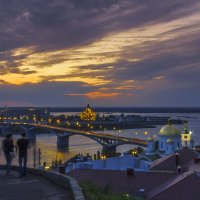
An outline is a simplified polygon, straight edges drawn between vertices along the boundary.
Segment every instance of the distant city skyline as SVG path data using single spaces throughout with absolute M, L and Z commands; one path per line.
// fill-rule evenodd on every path
M 0 11 L 1 15 L 0 30 L 0 107 L 5 105 L 10 106 L 45 106 L 84 107 L 89 103 L 93 106 L 121 106 L 132 107 L 136 106 L 155 107 L 181 106 L 194 107 L 200 106 L 200 16 L 200 2 L 196 0 L 181 0 L 167 1 L 151 0 L 145 1 L 129 0 L 30 0 L 9 0 L 5 2 L 0 1 Z

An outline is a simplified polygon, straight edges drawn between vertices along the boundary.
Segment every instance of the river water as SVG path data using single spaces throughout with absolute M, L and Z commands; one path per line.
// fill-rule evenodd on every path
M 70 137 L 70 146 L 68 151 L 58 151 L 56 144 L 56 135 L 48 133 L 46 134 L 41 134 L 37 135 L 37 138 L 35 143 L 31 145 L 31 147 L 28 152 L 29 157 L 28 164 L 31 168 L 33 165 L 33 148 L 39 149 L 40 147 L 42 153 L 41 158 L 42 156 L 42 162 L 46 161 L 49 165 L 53 160 L 61 159 L 64 162 L 74 155 L 78 153 L 87 154 L 87 153 L 94 154 L 98 151 L 100 151 L 102 147 L 98 143 L 93 140 L 83 136 L 75 135 Z M 174 119 L 178 119 L 187 120 L 189 123 L 189 127 L 193 132 L 193 138 L 195 141 L 195 145 L 200 145 L 200 114 L 186 113 L 174 113 L 170 116 Z M 135 137 L 145 139 L 150 136 L 156 136 L 162 126 L 157 126 L 156 128 L 142 129 L 137 129 L 115 130 L 110 130 L 106 132 L 114 135 L 119 136 L 134 138 Z M 133 145 L 122 145 L 117 147 L 117 151 L 122 153 L 134 147 Z M 133 113 L 135 114 L 149 116 L 169 116 L 165 113 Z M 4 163 L 4 157 L 2 152 L 0 155 L 0 165 Z M 181 130 L 183 130 L 183 125 L 177 125 L 175 126 Z M 17 164 L 17 157 L 13 161 L 14 164 Z M 15 142 L 19 136 L 14 136 Z M 0 138 L 0 143 L 2 143 L 3 138 Z M 100 131 L 104 135 L 106 131 Z M 145 135 L 144 132 L 148 132 L 148 135 Z

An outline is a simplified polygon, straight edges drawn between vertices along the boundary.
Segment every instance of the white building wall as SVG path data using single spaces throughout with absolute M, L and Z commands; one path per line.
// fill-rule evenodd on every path
M 165 136 L 160 136 L 158 137 L 159 143 L 159 150 L 162 151 L 167 151 L 167 141 L 168 139 L 172 139 L 174 141 L 173 150 L 174 151 L 178 150 L 177 149 L 182 147 L 181 142 L 181 138 L 179 137 L 174 137 L 170 136 L 172 137 L 168 136 L 169 137 Z
M 148 170 L 149 165 L 148 163 L 150 162 L 142 160 L 139 158 L 129 155 L 123 155 L 125 156 L 109 158 L 104 160 L 96 160 L 78 163 L 70 163 L 66 168 L 65 172 L 67 173 L 76 169 L 82 169 L 80 168 L 87 169 L 92 169 L 116 170 L 127 170 L 127 168 L 133 168 L 143 170 Z
M 166 153 L 168 154 L 172 154 L 175 150 L 175 148 L 176 144 L 172 143 L 167 143 L 166 146 L 167 150 L 166 148 Z
M 155 151 L 155 141 L 153 140 L 148 140 L 147 146 L 147 150 L 148 152 L 152 152 Z
M 150 166 L 151 166 L 152 162 L 147 161 L 143 160 L 141 160 L 140 163 L 140 168 L 141 170 L 148 171 Z

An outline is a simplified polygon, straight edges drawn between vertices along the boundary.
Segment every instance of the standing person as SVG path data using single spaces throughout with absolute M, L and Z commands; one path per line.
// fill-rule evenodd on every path
M 2 145 L 2 149 L 4 153 L 6 161 L 6 170 L 7 170 L 6 172 L 8 176 L 10 173 L 12 160 L 14 157 L 14 142 L 12 136 L 12 134 L 7 134 L 5 139 L 3 140 Z
M 20 178 L 23 178 L 21 177 L 26 176 L 26 172 L 27 160 L 27 150 L 29 147 L 29 141 L 30 140 L 26 139 L 26 134 L 24 133 L 21 134 L 22 138 L 17 141 L 17 148 L 19 160 L 19 166 L 20 174 Z

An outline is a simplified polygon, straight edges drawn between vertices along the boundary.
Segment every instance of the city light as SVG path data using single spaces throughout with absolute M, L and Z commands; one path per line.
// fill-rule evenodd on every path
M 146 135 L 148 135 L 148 132 L 146 131 L 143 133 Z
M 102 160 L 105 160 L 106 158 L 105 154 L 104 156 L 103 154 L 101 157 Z
M 136 156 L 138 153 L 139 152 L 135 149 L 131 151 L 131 154 L 134 156 Z
M 89 104 L 88 104 L 87 108 L 80 114 L 80 119 L 84 121 L 95 121 L 97 116 L 95 111 L 91 108 Z

